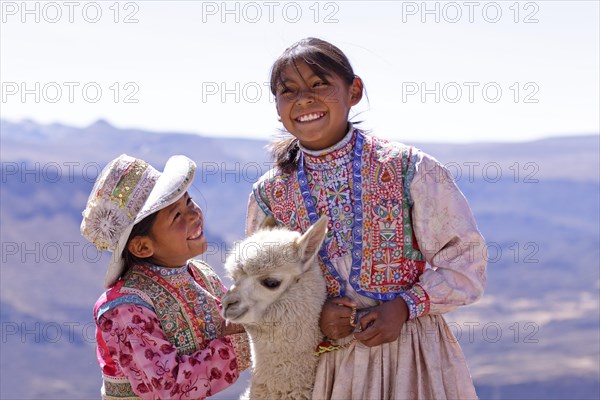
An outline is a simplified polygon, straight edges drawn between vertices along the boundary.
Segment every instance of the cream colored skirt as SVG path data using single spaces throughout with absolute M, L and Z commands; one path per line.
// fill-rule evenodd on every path
M 399 338 L 394 342 L 370 348 L 359 343 L 353 344 L 346 348 L 321 355 L 317 371 L 313 400 L 329 399 L 343 400 L 390 399 L 396 400 L 405 399 L 477 399 L 477 397 L 462 349 L 441 315 L 427 315 L 406 323 Z

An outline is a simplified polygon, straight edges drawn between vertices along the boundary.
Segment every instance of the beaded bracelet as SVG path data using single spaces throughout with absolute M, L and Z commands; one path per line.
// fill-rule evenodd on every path
M 320 355 L 328 352 L 332 352 L 338 350 L 348 347 L 356 342 L 355 338 L 348 342 L 342 345 L 336 345 L 330 342 L 328 338 L 326 336 L 323 341 L 317 346 L 317 348 L 314 353 L 315 356 L 320 356 Z

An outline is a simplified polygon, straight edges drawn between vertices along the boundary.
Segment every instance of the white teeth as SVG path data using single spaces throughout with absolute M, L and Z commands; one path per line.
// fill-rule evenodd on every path
M 202 230 L 200 227 L 193 235 L 188 238 L 188 240 L 193 240 L 199 238 L 202 234 Z
M 311 113 L 313 114 L 309 114 L 301 116 L 296 119 L 301 122 L 306 122 L 315 120 L 324 116 L 324 113 Z

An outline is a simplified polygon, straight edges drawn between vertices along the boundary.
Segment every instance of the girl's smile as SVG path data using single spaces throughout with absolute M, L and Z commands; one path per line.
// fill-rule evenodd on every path
M 283 69 L 280 82 L 276 92 L 277 111 L 285 128 L 298 139 L 303 146 L 309 149 L 323 149 L 331 146 L 343 138 L 347 131 L 349 109 L 359 102 L 362 96 L 362 81 L 356 76 L 351 85 L 347 83 L 339 76 L 334 74 L 319 77 L 305 62 L 301 62 L 296 65 L 292 64 Z
M 192 258 L 206 251 L 207 245 L 203 230 L 203 215 L 201 210 L 198 206 L 186 192 L 178 201 L 160 211 L 151 232 L 152 245 L 154 252 L 152 256 L 160 265 L 167 267 L 174 267 L 185 265 L 188 259 Z
M 314 112 L 312 113 L 304 114 L 299 117 L 295 118 L 296 121 L 302 123 L 307 122 L 311 122 L 321 118 L 327 113 L 323 112 Z
M 151 258 L 153 263 L 165 267 L 179 267 L 185 265 L 189 259 L 205 252 L 208 246 L 203 229 L 203 216 L 202 211 L 186 192 L 180 199 L 171 205 L 162 209 L 158 213 L 148 236 L 139 236 L 132 239 L 130 243 L 130 251 L 140 258 Z
M 198 227 L 196 230 L 192 235 L 193 236 L 188 237 L 187 240 L 196 240 L 200 238 L 203 233 L 202 227 L 200 223 Z

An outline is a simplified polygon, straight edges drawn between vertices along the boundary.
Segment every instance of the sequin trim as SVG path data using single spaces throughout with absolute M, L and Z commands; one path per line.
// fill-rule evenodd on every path
M 145 162 L 131 157 L 124 157 L 108 165 L 102 172 L 102 177 L 95 184 L 86 209 L 83 213 L 84 218 L 81 227 L 82 234 L 100 250 L 115 250 L 118 244 L 118 240 L 123 232 L 134 223 L 136 216 L 141 209 L 160 174 L 151 166 Z
M 139 183 L 141 181 L 145 171 L 149 168 L 149 164 L 142 160 L 136 159 L 128 168 L 122 178 L 115 187 L 111 195 L 113 199 L 119 203 L 121 207 L 126 207 L 130 197 Z M 155 181 L 157 177 L 150 176 L 151 181 Z M 139 209 L 137 210 L 131 210 L 135 215 Z M 154 185 L 149 185 L 147 186 L 151 187 Z

